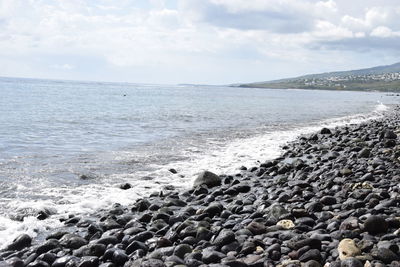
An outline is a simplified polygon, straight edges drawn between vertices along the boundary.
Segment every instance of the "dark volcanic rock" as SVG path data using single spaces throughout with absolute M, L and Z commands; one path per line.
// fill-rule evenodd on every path
M 6 247 L 6 250 L 20 250 L 31 245 L 32 239 L 31 237 L 26 234 L 21 234 L 23 235 L 18 236 L 11 244 Z
M 390 264 L 392 261 L 396 261 L 400 260 L 399 256 L 391 250 L 390 249 L 381 247 L 382 248 L 380 248 L 372 254 L 374 257 L 380 260 L 386 264 Z
M 388 229 L 388 224 L 385 219 L 380 216 L 378 216 L 372 215 L 368 217 L 364 224 L 364 227 L 367 232 L 373 235 L 381 233 L 386 233 Z
M 54 239 L 49 239 L 44 243 L 36 248 L 36 253 L 39 254 L 39 255 L 49 251 L 56 248 L 60 246 L 60 242 L 58 240 Z
M 207 264 L 215 263 L 219 263 L 221 260 L 222 259 L 226 257 L 226 255 L 220 252 L 211 249 L 207 249 L 202 252 L 202 261 Z
M 264 234 L 266 231 L 266 226 L 261 223 L 255 222 L 251 222 L 247 227 L 247 229 L 255 235 Z
M 322 260 L 321 254 L 319 250 L 317 249 L 312 249 L 305 252 L 305 253 L 300 256 L 299 260 L 302 262 L 306 262 L 312 260 L 314 260 L 318 262 L 321 262 Z
M 320 134 L 331 134 L 331 133 L 330 129 L 326 128 L 322 128 L 320 132 Z
M 214 245 L 221 247 L 230 243 L 234 241 L 235 241 L 235 235 L 233 231 L 227 229 L 223 229 L 218 235 L 213 242 Z
M 221 185 L 221 178 L 217 175 L 213 173 L 208 171 L 203 171 L 205 172 L 200 173 L 193 183 L 193 187 L 195 187 L 199 186 L 203 184 L 207 185 L 209 187 L 214 187 L 220 185 Z
M 77 249 L 87 244 L 88 243 L 85 239 L 78 235 L 72 234 L 65 234 L 60 240 L 60 245 L 64 247 L 73 249 Z
M 129 183 L 125 183 L 120 185 L 120 189 L 125 190 L 132 188 L 132 185 Z

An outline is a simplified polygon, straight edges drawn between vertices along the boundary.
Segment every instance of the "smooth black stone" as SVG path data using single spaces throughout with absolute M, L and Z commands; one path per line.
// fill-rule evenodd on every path
M 124 265 L 127 260 L 129 259 L 125 252 L 121 250 L 115 250 L 112 257 L 112 262 L 119 266 L 120 266 Z
M 192 247 L 189 245 L 185 244 L 181 244 L 181 245 L 176 246 L 174 250 L 174 255 L 178 256 L 179 258 L 184 259 L 184 256 L 187 254 L 192 252 Z
M 306 262 L 312 260 L 314 260 L 318 262 L 321 262 L 322 260 L 321 254 L 319 250 L 315 249 L 312 249 L 307 251 L 299 257 L 299 260 L 302 262 Z
M 35 261 L 28 264 L 27 267 L 50 267 L 50 266 L 47 262 L 38 260 L 35 260 Z
M 2 262 L 7 264 L 9 265 L 4 265 L 8 267 L 8 266 L 15 267 L 24 267 L 24 261 L 21 259 L 17 257 L 13 257 L 9 259 L 5 262 Z M 1 260 L 0 263 L 2 263 Z
M 127 190 L 133 187 L 132 186 L 130 183 L 125 183 L 120 185 L 120 189 L 125 190 Z
M 103 255 L 106 250 L 106 246 L 104 244 L 90 243 L 90 244 L 83 246 L 78 249 L 74 251 L 73 255 L 78 257 L 87 256 L 95 256 L 99 257 Z
M 35 261 L 37 259 L 38 255 L 37 253 L 33 253 L 29 255 L 24 261 L 24 266 L 26 266 L 31 263 Z
M 211 218 L 220 214 L 223 209 L 223 207 L 220 203 L 214 202 L 208 206 L 208 207 L 204 209 L 204 213 L 210 214 Z
M 214 240 L 213 243 L 215 245 L 221 247 L 235 241 L 235 235 L 233 231 L 227 229 L 223 229 Z
M 400 260 L 399 256 L 391 250 L 387 248 L 381 247 L 382 248 L 378 248 L 378 250 L 372 253 L 372 256 L 375 258 L 380 260 L 386 264 L 390 264 L 392 261 L 396 261 Z
M 135 251 L 139 249 L 140 249 L 147 252 L 148 251 L 148 247 L 145 243 L 138 241 L 133 241 L 127 246 L 126 251 L 127 254 L 130 254 Z
M 31 245 L 32 239 L 29 235 L 25 234 L 23 234 L 14 239 L 12 243 L 5 248 L 5 250 L 20 250 Z
M 50 265 L 54 264 L 53 263 L 57 258 L 56 254 L 48 252 L 49 253 L 44 253 L 38 256 L 37 259 L 38 260 L 44 261 L 48 263 Z
M 171 172 L 173 174 L 177 174 L 178 173 L 176 169 L 172 168 L 168 170 L 170 171 L 168 172 Z
M 221 178 L 217 175 L 209 171 L 205 171 L 201 173 L 200 173 L 193 183 L 193 187 L 195 187 L 199 186 L 203 184 L 207 185 L 209 188 L 221 185 Z
M 219 263 L 221 260 L 222 259 L 226 257 L 226 255 L 220 252 L 212 250 L 213 249 L 207 249 L 202 252 L 202 261 L 207 264 L 214 263 Z
M 323 128 L 320 130 L 320 134 L 332 134 L 332 131 L 331 133 L 330 129 L 326 128 Z
M 337 201 L 335 197 L 329 196 L 325 196 L 321 198 L 320 201 L 323 205 L 333 205 L 337 203 Z
M 60 240 L 60 245 L 64 247 L 73 249 L 77 249 L 85 245 L 87 245 L 88 242 L 83 238 L 80 236 L 73 234 L 65 234 Z
M 60 246 L 60 242 L 58 240 L 54 239 L 49 239 L 41 245 L 39 245 L 36 249 L 36 253 L 40 255 L 41 254 L 45 253 Z
M 248 226 L 247 224 L 247 228 L 252 234 L 257 235 L 266 233 L 267 230 L 264 224 L 253 221 Z
M 364 227 L 365 229 L 368 233 L 373 235 L 381 233 L 386 233 L 388 230 L 388 224 L 385 220 L 385 219 L 380 216 L 372 215 L 367 218 L 367 219 L 364 223 Z
M 79 261 L 80 260 L 76 257 L 72 256 L 63 256 L 63 257 L 56 259 L 52 265 L 52 267 L 64 267 L 71 262 L 78 263 Z

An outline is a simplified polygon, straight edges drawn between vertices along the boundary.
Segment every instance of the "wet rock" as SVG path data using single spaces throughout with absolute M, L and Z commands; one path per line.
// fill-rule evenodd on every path
M 221 178 L 217 175 L 209 171 L 205 171 L 201 173 L 200 173 L 196 179 L 194 180 L 193 187 L 195 187 L 199 186 L 203 184 L 207 185 L 209 188 L 221 185 Z
M 63 267 L 76 266 L 78 264 L 79 260 L 79 258 L 72 256 L 64 256 L 57 259 L 56 259 L 52 265 L 52 267 Z
M 123 252 L 125 251 L 119 250 L 115 250 L 112 256 L 112 262 L 116 264 L 117 266 L 121 266 L 125 264 L 126 261 L 128 261 L 128 256 Z
M 204 213 L 210 214 L 211 218 L 215 216 L 220 214 L 222 212 L 223 208 L 223 207 L 220 203 L 216 202 L 212 202 L 208 207 L 204 209 Z
M 85 239 L 78 235 L 72 234 L 66 234 L 58 241 L 60 241 L 60 245 L 64 247 L 73 249 L 77 249 L 87 244 L 88 243 Z
M 20 250 L 31 245 L 32 239 L 29 235 L 25 234 L 23 234 L 14 239 L 12 243 L 6 247 L 6 250 Z
M 50 267 L 50 265 L 46 262 L 38 260 L 35 260 L 35 261 L 28 264 L 27 267 Z
M 132 186 L 130 183 L 123 183 L 125 184 L 121 184 L 119 188 L 123 190 L 127 190 L 133 187 Z
M 0 260 L 0 267 L 2 263 L 6 267 L 10 266 L 13 267 L 24 267 L 24 261 L 21 259 L 17 257 L 14 257 L 10 258 L 6 261 L 5 262 Z
M 202 261 L 207 264 L 215 263 L 219 263 L 221 260 L 222 259 L 226 257 L 226 255 L 220 252 L 211 249 L 207 249 L 202 252 Z
M 167 171 L 171 172 L 173 174 L 177 174 L 178 173 L 176 169 L 172 168 Z
M 129 254 L 133 253 L 134 252 L 139 249 L 143 250 L 143 251 L 147 252 L 149 248 L 148 247 L 145 243 L 138 241 L 132 241 L 126 248 L 126 253 Z M 170 243 L 171 242 L 167 243 L 170 244 Z M 158 246 L 161 247 L 163 246 Z
M 325 134 L 323 135 L 327 134 L 331 134 L 333 133 L 329 130 L 331 129 L 326 128 L 322 128 L 320 131 L 320 134 Z
M 78 257 L 89 256 L 95 256 L 99 257 L 103 255 L 106 250 L 106 246 L 103 244 L 91 243 L 87 245 L 85 245 L 83 246 L 73 252 L 73 255 Z
M 162 260 L 156 259 L 147 259 L 145 260 L 140 260 L 132 262 L 129 262 L 123 266 L 127 267 L 166 267 L 166 266 Z
M 235 241 L 235 236 L 234 232 L 228 229 L 223 229 L 214 240 L 213 243 L 215 245 L 221 247 Z
M 78 266 L 79 267 L 98 267 L 100 262 L 98 257 L 83 257 L 80 262 Z
M 192 252 L 192 247 L 186 244 L 183 244 L 176 246 L 174 250 L 174 255 L 178 256 L 179 258 L 184 259 L 184 256 L 187 254 Z
M 39 245 L 36 249 L 36 253 L 40 255 L 41 254 L 45 253 L 60 246 L 60 242 L 58 240 L 54 239 L 49 239 L 41 245 Z
M 40 255 L 35 259 L 38 260 L 47 262 L 50 265 L 52 265 L 57 258 L 57 256 L 53 253 L 44 253 Z

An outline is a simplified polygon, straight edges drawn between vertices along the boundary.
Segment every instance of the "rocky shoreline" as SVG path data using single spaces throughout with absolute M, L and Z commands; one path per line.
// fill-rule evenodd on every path
M 110 210 L 99 213 L 95 219 L 72 216 L 64 221 L 68 232 L 61 229 L 47 236 L 46 241 L 38 243 L 27 235 L 21 235 L 0 252 L 0 266 L 58 267 L 179 266 L 195 267 L 200 266 L 253 266 L 306 266 L 310 267 L 327 266 L 400 266 L 400 152 L 397 134 L 400 129 L 400 108 L 396 107 L 384 118 L 356 125 L 323 130 L 310 136 L 303 136 L 284 147 L 284 153 L 281 157 L 250 168 L 242 167 L 240 172 L 233 176 L 204 172 L 195 180 L 192 190 L 179 191 L 172 188 L 156 193 L 129 206 L 114 205 Z M 128 186 L 123 188 L 132 191 Z

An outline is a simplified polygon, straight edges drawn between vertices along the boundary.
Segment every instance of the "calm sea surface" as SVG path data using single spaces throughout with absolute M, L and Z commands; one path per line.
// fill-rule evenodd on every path
M 189 187 L 197 173 L 205 169 L 220 173 L 234 174 L 241 165 L 250 167 L 280 154 L 280 146 L 301 134 L 314 132 L 323 126 L 334 126 L 357 122 L 381 116 L 394 103 L 398 102 L 398 97 L 380 93 L 341 92 L 325 91 L 251 89 L 210 86 L 174 86 L 115 83 L 80 82 L 0 78 L 0 247 L 23 231 L 32 235 L 61 225 L 57 219 L 71 213 L 91 213 L 115 203 L 127 204 L 167 185 L 179 187 Z M 38 221 L 35 217 L 38 211 L 43 209 L 54 214 L 47 221 Z M 134 188 L 124 191 L 117 188 L 123 182 L 129 182 Z M 169 173 L 169 168 L 175 168 L 179 174 Z M 90 179 L 79 179 L 83 174 Z

